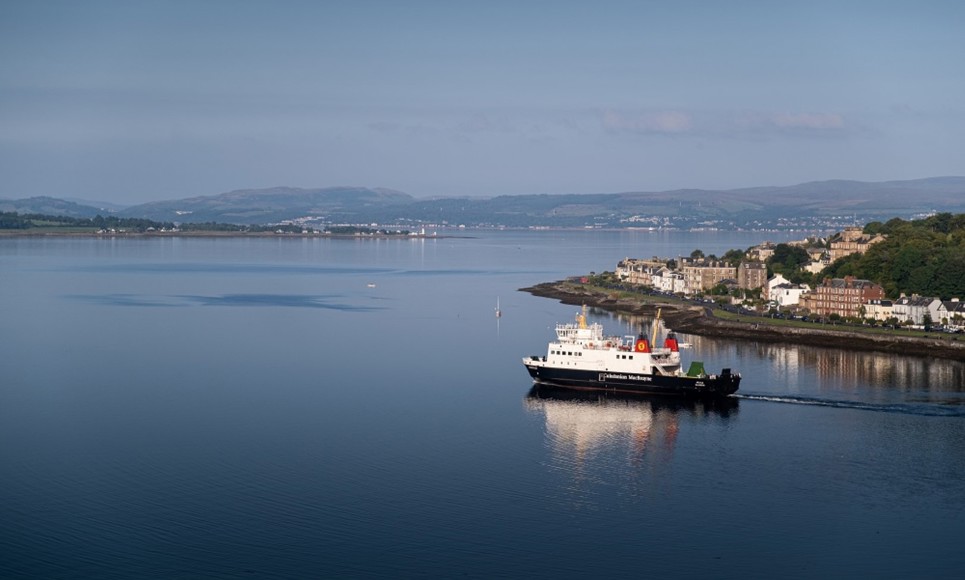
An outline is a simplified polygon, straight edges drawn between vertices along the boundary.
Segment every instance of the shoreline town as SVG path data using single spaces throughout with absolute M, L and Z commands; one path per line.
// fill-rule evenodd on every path
M 954 336 L 937 333 L 932 337 L 905 336 L 886 332 L 872 333 L 836 328 L 781 325 L 773 324 L 767 317 L 749 316 L 744 320 L 725 320 L 714 315 L 713 309 L 708 306 L 668 300 L 642 294 L 635 296 L 630 293 L 613 291 L 572 280 L 564 280 L 518 289 L 536 296 L 555 299 L 564 304 L 599 308 L 608 312 L 647 316 L 653 316 L 659 307 L 667 326 L 675 331 L 703 336 L 772 343 L 779 343 L 865 351 L 876 351 L 901 355 L 948 359 L 961 361 L 965 360 L 965 342 Z

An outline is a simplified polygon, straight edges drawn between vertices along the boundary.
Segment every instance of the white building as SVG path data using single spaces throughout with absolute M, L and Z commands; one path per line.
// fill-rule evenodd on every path
M 774 288 L 778 286 L 783 284 L 785 285 L 790 284 L 790 281 L 785 278 L 780 274 L 776 274 L 768 279 L 766 285 L 767 293 L 766 295 L 768 300 L 776 300 L 776 298 L 771 295 Z
M 959 328 L 965 327 L 965 302 L 961 302 L 958 298 L 953 298 L 948 301 L 943 301 L 937 310 L 937 314 L 934 318 L 935 321 L 943 323 L 950 327 Z
M 865 307 L 865 318 L 870 318 L 876 321 L 885 321 L 893 316 L 893 303 L 891 300 L 879 299 L 868 300 L 864 305 Z
M 777 303 L 779 307 L 789 307 L 799 305 L 801 295 L 811 291 L 809 285 L 781 284 L 773 288 L 769 293 L 769 299 Z
M 912 295 L 911 297 L 903 296 L 893 303 L 892 315 L 897 318 L 899 322 L 915 325 L 923 325 L 925 320 L 925 314 L 927 314 L 932 318 L 932 322 L 936 324 L 935 316 L 938 312 L 938 307 L 942 301 L 936 298 L 923 297 L 916 295 Z
M 686 292 L 686 287 L 684 275 L 678 272 L 670 270 L 669 268 L 663 267 L 652 274 L 651 279 L 652 286 L 656 289 L 664 292 L 675 293 L 681 293 Z

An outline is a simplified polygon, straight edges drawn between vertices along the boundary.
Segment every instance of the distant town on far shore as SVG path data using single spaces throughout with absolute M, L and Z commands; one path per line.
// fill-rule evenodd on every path
M 916 219 L 939 213 L 965 213 L 965 176 L 881 182 L 830 180 L 788 186 L 717 190 L 684 189 L 658 192 L 505 195 L 488 198 L 469 197 L 419 198 L 392 189 L 357 187 L 298 188 L 286 187 L 242 190 L 127 206 L 45 196 L 0 200 L 0 212 L 78 218 L 127 218 L 174 224 L 231 224 L 236 226 L 287 227 L 308 231 L 337 227 L 363 227 L 392 231 L 419 231 L 423 228 L 559 228 L 610 229 L 832 232 L 850 226 L 895 218 Z

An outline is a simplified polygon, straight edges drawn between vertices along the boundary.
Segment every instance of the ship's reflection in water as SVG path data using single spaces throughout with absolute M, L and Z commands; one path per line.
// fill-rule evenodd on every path
M 732 398 L 703 401 L 654 396 L 633 395 L 571 390 L 537 385 L 530 390 L 524 401 L 525 408 L 531 413 L 542 415 L 545 422 L 546 443 L 550 452 L 550 467 L 572 475 L 571 490 L 586 500 L 585 485 L 603 483 L 600 478 L 613 476 L 622 485 L 631 485 L 642 476 L 656 475 L 655 471 L 668 468 L 683 427 L 705 420 L 725 421 L 739 413 L 739 400 Z M 599 462 L 606 464 L 607 469 L 597 469 Z

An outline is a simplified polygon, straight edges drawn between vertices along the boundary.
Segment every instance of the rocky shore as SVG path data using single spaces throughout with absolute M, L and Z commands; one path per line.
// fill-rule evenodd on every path
M 557 281 L 520 289 L 536 296 L 556 299 L 565 304 L 584 305 L 627 314 L 653 316 L 659 307 L 668 327 L 681 332 L 704 336 L 774 343 L 783 343 L 855 350 L 872 351 L 965 361 L 965 341 L 957 336 L 936 333 L 934 338 L 900 336 L 884 333 L 876 334 L 837 329 L 781 326 L 768 324 L 766 319 L 750 318 L 745 321 L 729 321 L 715 317 L 712 308 L 655 300 L 650 297 L 646 300 L 620 295 L 569 281 Z

